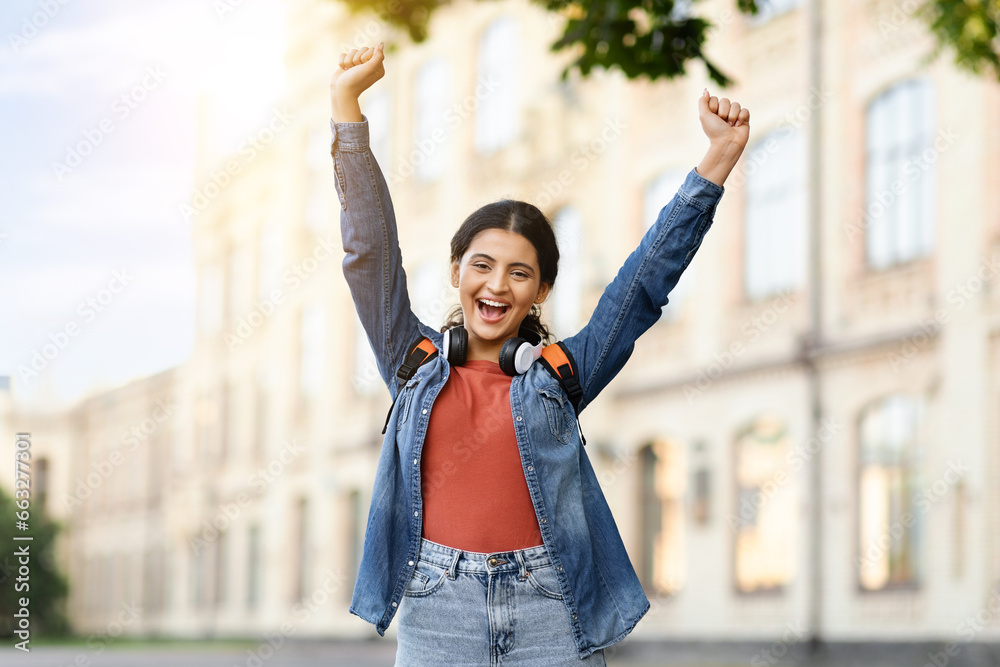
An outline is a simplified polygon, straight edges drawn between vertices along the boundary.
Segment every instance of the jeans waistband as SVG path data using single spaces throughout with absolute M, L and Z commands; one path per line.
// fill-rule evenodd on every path
M 543 567 L 551 564 L 545 545 L 516 550 L 492 552 L 488 553 L 468 551 L 442 545 L 421 537 L 419 559 L 456 571 L 483 573 L 513 572 L 520 570 L 522 565 L 528 570 Z

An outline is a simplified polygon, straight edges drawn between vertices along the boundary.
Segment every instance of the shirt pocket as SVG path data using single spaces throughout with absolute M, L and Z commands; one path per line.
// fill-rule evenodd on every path
M 421 380 L 421 376 L 415 376 L 408 381 L 404 387 L 400 390 L 401 394 L 398 398 L 399 405 L 399 414 L 396 423 L 396 430 L 399 431 L 407 420 L 410 408 L 412 397 L 416 390 L 416 386 Z
M 541 387 L 538 390 L 546 412 L 551 434 L 560 442 L 565 444 L 570 441 L 575 420 L 569 400 L 565 393 L 559 385 L 552 384 Z

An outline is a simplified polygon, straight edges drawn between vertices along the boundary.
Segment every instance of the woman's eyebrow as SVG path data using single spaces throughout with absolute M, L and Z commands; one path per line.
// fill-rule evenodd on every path
M 496 261 L 494 258 L 484 253 L 475 253 L 470 257 L 470 261 L 474 260 L 478 258 L 484 258 L 495 263 Z M 509 266 L 519 266 L 524 267 L 530 270 L 533 270 L 533 267 L 529 264 L 522 262 L 512 262 Z

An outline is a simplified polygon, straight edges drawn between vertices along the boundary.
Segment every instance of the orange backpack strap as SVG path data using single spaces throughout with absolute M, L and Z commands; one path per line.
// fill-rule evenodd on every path
M 563 342 L 559 342 L 545 346 L 539 359 L 548 372 L 558 380 L 566 392 L 573 406 L 575 414 L 579 415 L 579 405 L 583 392 L 579 379 L 579 373 L 577 364 Z M 583 444 L 587 444 L 578 420 L 577 421 Z
M 396 375 L 400 382 L 400 387 L 390 406 L 382 432 L 385 434 L 393 407 L 401 392 L 402 384 L 409 381 L 415 373 L 418 367 L 438 355 L 438 350 L 427 336 L 422 336 L 410 346 L 406 359 L 397 371 Z

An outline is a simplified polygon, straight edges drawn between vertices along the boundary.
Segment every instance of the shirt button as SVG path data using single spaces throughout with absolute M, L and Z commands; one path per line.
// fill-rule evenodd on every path
M 516 419 L 518 420 L 516 421 L 522 421 L 522 416 L 518 415 Z
M 563 569 L 561 565 L 559 565 L 558 567 L 557 565 L 557 570 L 559 571 L 563 571 L 561 570 Z
M 531 466 L 529 465 L 527 469 L 529 470 L 527 471 L 533 471 L 533 466 Z
M 547 523 L 547 518 L 543 517 L 540 521 L 542 523 Z
M 413 564 L 414 566 L 414 560 L 413 562 L 412 560 L 408 562 L 408 565 L 412 566 Z
M 427 409 L 423 409 L 422 412 L 422 414 L 426 414 L 427 413 Z
M 414 515 L 415 517 L 419 515 L 418 511 L 414 511 Z
M 577 615 L 575 612 L 572 616 L 572 617 L 575 621 L 577 619 Z
M 418 461 L 415 457 L 413 460 L 413 464 L 416 465 L 417 465 Z
M 392 602 L 392 606 L 395 607 L 397 606 L 397 603 L 396 602 Z

